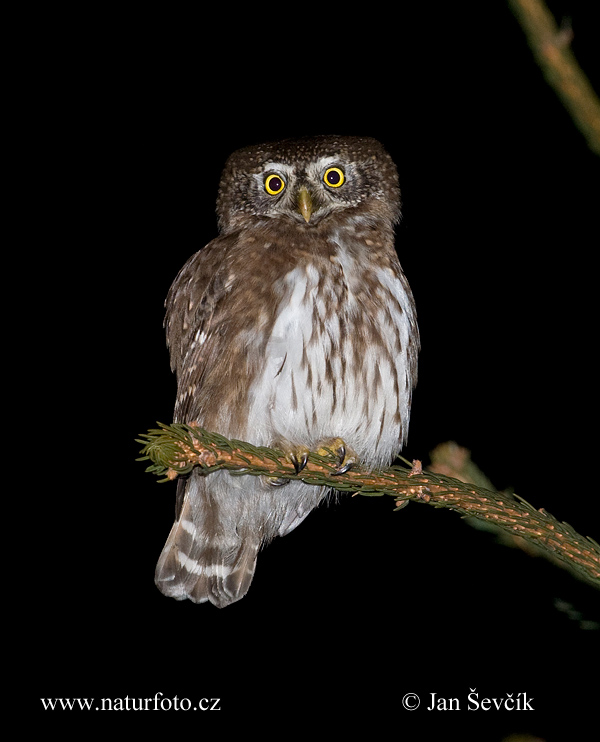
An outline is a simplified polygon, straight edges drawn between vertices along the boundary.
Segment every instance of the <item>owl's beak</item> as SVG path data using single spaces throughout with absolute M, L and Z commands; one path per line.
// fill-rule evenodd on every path
M 303 187 L 298 191 L 297 201 L 299 210 L 302 215 L 307 223 L 309 222 L 313 209 L 313 205 L 311 195 L 305 187 Z

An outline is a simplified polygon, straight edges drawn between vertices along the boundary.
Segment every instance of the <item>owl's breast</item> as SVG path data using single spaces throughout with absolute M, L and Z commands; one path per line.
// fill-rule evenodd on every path
M 408 426 L 412 380 L 408 353 L 413 323 L 412 302 L 399 275 L 389 268 L 371 267 L 368 273 L 349 264 L 346 256 L 332 255 L 328 265 L 309 263 L 293 268 L 280 281 L 276 289 L 278 304 L 275 320 L 265 348 L 264 363 L 249 392 L 250 402 L 249 429 L 258 445 L 269 445 L 281 440 L 313 448 L 327 438 L 341 437 L 369 465 L 386 465 L 399 450 Z

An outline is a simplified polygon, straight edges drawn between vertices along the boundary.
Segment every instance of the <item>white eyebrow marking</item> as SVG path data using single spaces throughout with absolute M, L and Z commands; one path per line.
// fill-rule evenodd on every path
M 294 166 L 284 163 L 273 161 L 269 161 L 262 166 L 262 173 L 267 172 L 272 170 L 284 174 L 288 174 L 294 171 Z
M 332 164 L 340 162 L 340 158 L 332 156 L 326 156 L 318 159 L 317 162 L 317 167 L 319 170 L 323 169 Z

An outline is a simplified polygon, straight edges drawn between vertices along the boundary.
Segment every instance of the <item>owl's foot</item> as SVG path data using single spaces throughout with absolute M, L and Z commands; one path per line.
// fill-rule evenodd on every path
M 322 456 L 336 456 L 336 471 L 332 474 L 340 475 L 348 471 L 358 460 L 357 456 L 346 444 L 344 440 L 340 438 L 324 440 L 319 446 L 316 453 Z M 297 475 L 305 468 L 308 461 L 310 450 L 306 447 L 298 446 L 300 447 L 284 448 L 286 452 L 286 457 L 293 465 Z
M 353 467 L 357 463 L 358 459 L 356 453 L 349 448 L 343 439 L 339 438 L 335 438 L 322 443 L 317 451 L 318 454 L 324 456 L 333 455 L 337 457 L 336 464 L 336 470 L 331 474 L 334 476 L 340 475 L 345 473 Z
M 305 447 L 289 448 L 284 447 L 286 454 L 286 458 L 291 462 L 294 467 L 296 474 L 299 474 L 305 467 L 308 461 L 309 449 Z M 265 481 L 271 486 L 282 486 L 288 483 L 289 479 L 282 477 L 264 477 Z
M 357 463 L 358 458 L 354 451 L 352 451 L 340 437 L 333 439 L 329 439 L 321 443 L 316 453 L 322 456 L 335 456 L 335 471 L 331 472 L 332 476 L 342 475 L 352 468 Z M 306 466 L 310 452 L 308 448 L 304 447 L 297 447 L 291 448 L 283 446 L 286 453 L 286 457 L 293 465 L 297 475 L 301 473 Z M 263 476 L 263 480 L 269 485 L 274 487 L 286 485 L 290 480 L 285 477 L 271 477 Z

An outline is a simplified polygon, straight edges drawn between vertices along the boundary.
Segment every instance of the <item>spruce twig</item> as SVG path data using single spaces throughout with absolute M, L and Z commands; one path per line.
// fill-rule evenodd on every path
M 566 564 L 600 588 L 600 547 L 593 539 L 579 535 L 569 524 L 559 521 L 542 508 L 537 509 L 521 497 L 500 493 L 447 476 L 423 470 L 417 460 L 410 467 L 393 466 L 385 470 L 369 470 L 358 465 L 341 475 L 336 475 L 336 457 L 310 453 L 306 467 L 298 474 L 282 450 L 258 447 L 246 442 L 231 440 L 189 424 L 158 424 L 160 428 L 150 430 L 137 441 L 144 445 L 139 460 L 152 462 L 145 470 L 156 475 L 166 475 L 160 481 L 169 481 L 199 466 L 206 474 L 225 468 L 235 475 L 259 475 L 297 479 L 314 486 L 326 486 L 364 496 L 393 496 L 398 510 L 409 501 L 425 503 L 437 508 L 448 508 L 462 515 L 477 518 L 511 534 L 520 536 Z M 286 496 L 284 487 L 280 496 Z

